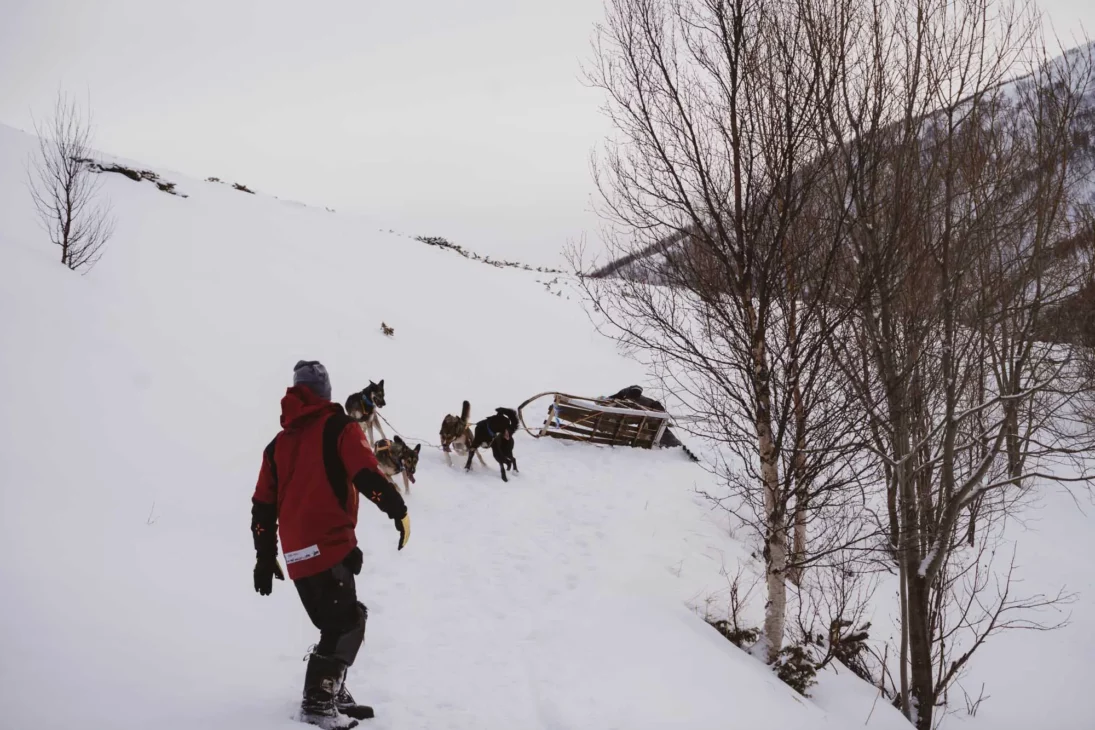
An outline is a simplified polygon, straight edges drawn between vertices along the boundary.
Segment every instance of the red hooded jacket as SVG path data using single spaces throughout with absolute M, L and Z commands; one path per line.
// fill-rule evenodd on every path
M 340 563 L 357 544 L 355 531 L 358 511 L 358 490 L 366 484 L 368 497 L 395 520 L 407 513 L 402 498 L 380 471 L 376 458 L 357 423 L 347 416 L 340 405 L 321 398 L 304 386 L 295 386 L 288 389 L 282 401 L 281 431 L 265 450 L 253 498 L 253 530 L 257 551 L 276 554 L 276 545 L 272 540 L 273 517 L 276 521 L 290 579 L 295 580 L 317 574 Z

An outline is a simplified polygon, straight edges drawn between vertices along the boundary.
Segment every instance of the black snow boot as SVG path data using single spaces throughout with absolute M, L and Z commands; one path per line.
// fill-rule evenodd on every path
M 342 683 L 336 697 L 335 704 L 338 711 L 348 716 L 359 720 L 370 719 L 374 717 L 374 709 L 370 706 L 357 704 L 347 688 L 345 682 L 345 675 L 344 673 Z
M 340 661 L 313 652 L 310 657 L 306 673 L 300 721 L 327 730 L 348 730 L 357 726 L 357 721 L 341 713 L 336 706 L 336 699 L 346 667 Z

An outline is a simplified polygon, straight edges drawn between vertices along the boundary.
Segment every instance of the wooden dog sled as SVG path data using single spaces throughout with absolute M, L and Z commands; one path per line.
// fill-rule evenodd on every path
M 649 449 L 661 443 L 672 416 L 663 410 L 657 410 L 632 403 L 624 405 L 613 399 L 580 397 L 556 392 L 544 392 L 531 397 L 520 405 L 517 410 L 523 428 L 535 438 L 548 437 L 599 444 L 637 447 Z M 524 410 L 533 403 L 550 397 L 543 423 L 530 428 L 525 419 Z

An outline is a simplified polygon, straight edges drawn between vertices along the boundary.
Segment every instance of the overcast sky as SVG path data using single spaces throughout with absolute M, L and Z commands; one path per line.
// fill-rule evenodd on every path
M 563 244 L 584 234 L 596 240 L 597 219 L 590 213 L 589 155 L 607 130 L 599 111 L 601 95 L 581 84 L 579 63 L 588 57 L 591 29 L 603 13 L 601 0 L 309 0 L 0 0 L 0 123 L 30 130 L 31 112 L 46 113 L 58 88 L 91 95 L 99 149 L 201 178 L 217 175 L 284 198 L 369 213 L 378 224 L 415 234 L 442 235 L 474 249 L 540 263 L 554 262 Z M 1095 33 L 1095 1 L 1049 0 L 1041 4 L 1061 34 Z

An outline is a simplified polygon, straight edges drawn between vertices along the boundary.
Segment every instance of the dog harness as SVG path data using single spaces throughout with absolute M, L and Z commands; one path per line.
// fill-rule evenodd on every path
M 391 441 L 384 439 L 381 440 L 377 441 L 374 450 L 377 453 L 386 451 L 391 452 Z M 399 474 L 403 472 L 404 466 L 402 458 L 393 459 L 396 469 L 395 473 Z

